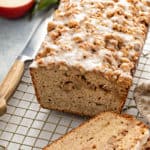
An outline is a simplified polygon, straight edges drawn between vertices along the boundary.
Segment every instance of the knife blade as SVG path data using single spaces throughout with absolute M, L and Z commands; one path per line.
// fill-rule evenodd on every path
M 28 39 L 23 50 L 19 56 L 17 58 L 8 72 L 6 76 L 0 85 L 0 116 L 4 114 L 6 114 L 5 113 L 7 109 L 7 102 L 8 100 L 15 90 L 21 78 L 24 71 L 25 63 L 27 61 L 29 61 L 33 59 L 37 53 L 44 38 L 46 34 L 47 30 L 47 23 L 50 18 L 51 15 L 54 10 L 55 9 L 51 9 L 40 19 L 39 17 L 38 24 L 35 29 L 34 31 Z
M 22 59 L 20 60 L 25 61 L 31 60 L 35 57 L 38 51 L 45 36 L 47 31 L 47 25 L 49 20 L 51 19 L 50 16 L 54 9 L 51 9 L 47 14 L 45 18 L 40 21 L 40 24 L 39 24 L 29 40 L 28 40 L 26 45 L 21 53 L 18 57 L 18 59 Z

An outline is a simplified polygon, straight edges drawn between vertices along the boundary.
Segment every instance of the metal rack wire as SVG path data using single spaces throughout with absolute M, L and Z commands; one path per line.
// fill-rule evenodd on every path
M 28 64 L 26 64 L 25 72 L 19 85 L 16 91 L 8 103 L 8 110 L 6 114 L 0 118 L 0 145 L 4 146 L 7 150 L 15 150 L 19 149 L 26 150 L 38 150 L 42 148 L 54 140 L 66 133 L 73 128 L 77 127 L 77 126 L 87 119 L 85 118 L 65 113 L 50 110 L 42 109 L 37 102 L 31 82 L 31 78 L 30 77 L 28 68 Z M 127 113 L 135 116 L 146 123 L 144 119 L 140 114 L 136 106 L 135 102 L 133 98 L 133 91 L 137 84 L 142 80 L 150 80 L 150 59 L 147 54 L 150 53 L 150 31 L 149 33 L 143 51 L 143 53 L 140 58 L 138 67 L 135 74 L 133 81 L 133 85 L 130 90 L 128 96 L 127 100 L 124 106 L 123 113 Z

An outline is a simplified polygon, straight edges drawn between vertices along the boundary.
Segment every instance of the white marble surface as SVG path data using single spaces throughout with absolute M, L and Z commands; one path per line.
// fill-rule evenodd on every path
M 39 17 L 35 17 L 30 21 L 29 22 L 29 17 L 25 17 L 20 19 L 14 20 L 9 20 L 1 18 L 0 19 L 0 83 L 8 71 L 15 59 L 23 49 L 24 46 L 26 41 L 30 35 L 32 31 L 35 27 L 37 23 L 37 19 L 42 16 L 37 16 Z

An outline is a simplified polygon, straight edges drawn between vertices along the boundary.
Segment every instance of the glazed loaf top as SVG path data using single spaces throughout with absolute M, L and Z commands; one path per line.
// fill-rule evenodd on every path
M 48 24 L 48 32 L 46 37 L 35 60 L 31 66 L 31 67 L 44 66 L 49 67 L 55 63 L 60 64 L 61 69 L 67 69 L 66 65 L 67 66 L 72 66 L 79 67 L 82 71 L 87 70 L 94 71 L 92 70 L 98 71 L 105 75 L 105 77 L 114 80 L 122 80 L 122 78 L 126 78 L 130 81 L 132 78 L 132 71 L 135 67 L 136 62 L 139 56 L 141 50 L 144 44 L 148 28 L 150 21 L 150 0 L 61 0 L 59 7 L 53 15 L 51 20 Z

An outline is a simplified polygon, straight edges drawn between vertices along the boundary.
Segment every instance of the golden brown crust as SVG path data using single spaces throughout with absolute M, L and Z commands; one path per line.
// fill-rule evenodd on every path
M 49 146 L 53 144 L 57 144 L 58 141 L 60 141 L 70 134 L 74 132 L 77 132 L 75 131 L 82 127 L 86 124 L 95 120 L 95 121 L 100 118 L 102 118 L 100 117 L 104 115 L 102 114 L 109 114 L 110 113 L 114 115 L 115 116 L 123 117 L 131 122 L 135 122 L 136 121 L 138 126 L 142 126 L 140 127 L 147 129 L 149 128 L 143 123 L 139 121 L 132 116 L 127 114 L 122 114 L 122 115 L 112 112 L 103 112 L 99 114 L 92 118 L 93 119 L 88 120 L 85 122 L 81 124 L 76 128 L 75 128 L 67 133 L 68 134 L 63 135 L 63 136 L 56 140 L 52 143 L 48 145 L 44 148 L 42 149 L 44 150 L 48 150 Z

